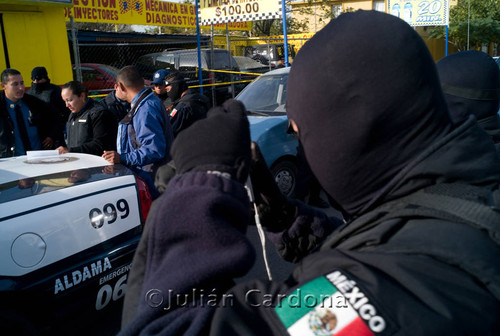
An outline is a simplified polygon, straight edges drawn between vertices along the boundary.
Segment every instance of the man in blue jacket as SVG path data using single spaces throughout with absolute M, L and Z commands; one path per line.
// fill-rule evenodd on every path
M 144 80 L 136 68 L 132 66 L 126 66 L 117 74 L 116 97 L 131 103 L 131 109 L 127 115 L 119 124 L 118 128 L 117 151 L 105 151 L 103 156 L 108 162 L 125 164 L 145 180 L 154 199 L 158 196 L 158 192 L 154 186 L 154 175 L 157 168 L 169 160 L 170 147 L 173 139 L 173 132 L 166 116 L 166 112 L 159 98 L 148 88 L 144 87 Z

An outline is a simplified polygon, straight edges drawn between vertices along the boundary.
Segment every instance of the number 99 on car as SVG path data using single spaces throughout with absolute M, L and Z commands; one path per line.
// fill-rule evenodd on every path
M 128 202 L 124 199 L 119 199 L 116 204 L 110 203 L 105 204 L 102 209 L 98 208 L 94 208 L 90 210 L 89 214 L 89 218 L 92 226 L 96 229 L 100 229 L 105 223 L 109 224 L 113 224 L 118 219 L 124 219 L 128 217 L 130 210 Z

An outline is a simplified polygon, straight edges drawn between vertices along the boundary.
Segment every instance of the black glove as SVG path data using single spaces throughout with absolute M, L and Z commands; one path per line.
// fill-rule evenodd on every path
M 217 171 L 228 174 L 233 178 L 245 184 L 248 174 L 251 160 L 250 149 L 250 135 L 249 124 L 243 104 L 231 98 L 221 106 L 210 109 L 207 114 L 207 118 L 197 121 L 192 125 L 179 133 L 173 143 L 171 153 L 177 169 L 177 173 L 180 174 L 191 171 Z
M 295 205 L 290 202 L 280 191 L 261 153 L 260 149 L 256 143 L 252 142 L 251 146 L 252 158 L 252 164 L 250 176 L 254 194 L 255 201 L 262 225 L 272 232 L 279 232 L 284 230 L 290 226 L 294 221 L 297 214 L 297 209 Z
M 176 174 L 176 168 L 173 160 L 172 160 L 167 163 L 167 164 L 160 166 L 157 170 L 155 174 L 155 183 L 154 181 L 155 186 L 160 193 L 164 192 L 169 182 Z

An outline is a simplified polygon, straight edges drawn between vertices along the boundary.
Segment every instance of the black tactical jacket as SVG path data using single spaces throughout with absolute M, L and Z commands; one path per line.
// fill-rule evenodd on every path
M 22 99 L 29 108 L 31 113 L 31 120 L 33 124 L 37 126 L 41 143 L 45 138 L 49 137 L 54 140 L 62 138 L 61 130 L 57 126 L 54 115 L 46 103 L 39 99 L 26 93 Z M 13 156 L 15 151 L 14 130 L 13 122 L 8 112 L 6 98 L 4 92 L 0 92 L 0 157 L 9 157 Z
M 116 119 L 112 113 L 90 98 L 82 110 L 77 113 L 72 113 L 69 117 L 66 127 L 67 131 L 67 144 L 70 152 L 88 153 L 101 156 L 104 150 L 116 150 L 116 143 L 118 123 Z

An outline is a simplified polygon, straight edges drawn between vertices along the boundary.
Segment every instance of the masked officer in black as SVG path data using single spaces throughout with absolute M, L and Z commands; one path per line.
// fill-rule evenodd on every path
M 424 42 L 409 25 L 397 17 L 375 11 L 359 11 L 341 15 L 312 37 L 298 53 L 288 79 L 287 114 L 302 143 L 312 171 L 328 195 L 351 218 L 344 224 L 298 202 L 286 199 L 279 192 L 257 151 L 251 173 L 256 205 L 270 237 L 284 257 L 298 263 L 291 277 L 284 283 L 260 280 L 240 284 L 227 291 L 232 281 L 250 269 L 255 256 L 244 232 L 250 216 L 250 205 L 244 185 L 249 171 L 250 137 L 244 109 L 237 101 L 229 100 L 177 136 L 171 153 L 179 170 L 151 213 L 149 243 L 142 292 L 134 318 L 121 334 L 215 335 L 498 335 L 500 324 L 500 191 L 500 162 L 492 142 L 472 117 L 457 127 L 451 123 L 434 62 Z
M 196 121 L 205 118 L 210 105 L 207 97 L 201 94 L 188 89 L 187 83 L 181 73 L 176 72 L 168 75 L 165 79 L 165 83 L 168 96 L 172 102 L 172 104 L 167 110 L 167 112 L 171 117 L 170 121 L 174 132 L 175 137 L 179 132 L 193 124 Z
M 452 54 L 438 61 L 436 65 L 445 97 L 452 121 L 457 124 L 466 120 L 470 115 L 474 115 L 477 119 L 479 124 L 490 136 L 494 142 L 498 152 L 500 153 L 500 118 L 498 114 L 500 105 L 500 70 L 498 65 L 491 56 L 483 52 L 474 50 L 469 50 Z
M 65 128 L 65 124 L 70 114 L 70 112 L 61 97 L 61 88 L 51 82 L 45 67 L 40 66 L 33 68 L 31 75 L 32 84 L 27 93 L 40 99 L 48 104 L 52 112 L 55 116 L 57 125 L 60 131 L 61 137 L 55 140 L 55 147 L 66 144 L 62 135 Z

